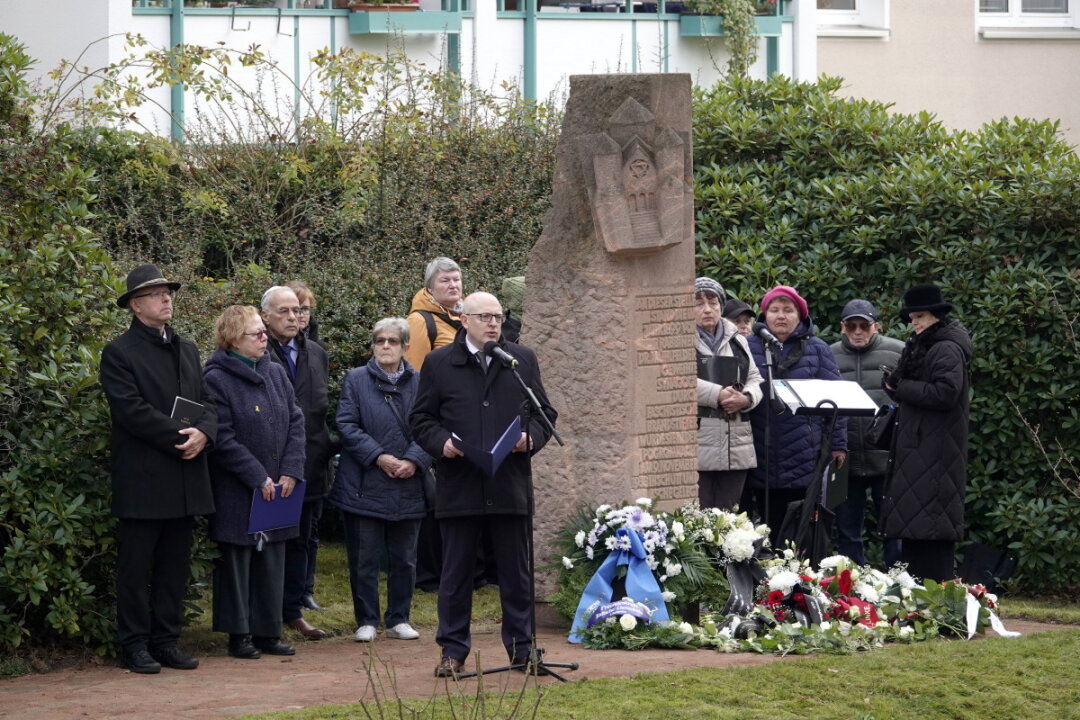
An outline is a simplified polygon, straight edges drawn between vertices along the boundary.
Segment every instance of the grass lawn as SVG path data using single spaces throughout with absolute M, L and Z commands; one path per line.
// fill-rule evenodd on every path
M 712 668 L 637 676 L 631 679 L 583 681 L 480 697 L 463 695 L 365 706 L 354 704 L 266 714 L 248 717 L 279 720 L 356 719 L 378 717 L 431 718 L 547 718 L 591 720 L 621 718 L 696 720 L 804 718 L 847 718 L 863 720 L 923 720 L 932 719 L 1011 720 L 1018 718 L 1080 719 L 1080 629 L 1069 629 L 1014 639 L 991 638 L 972 641 L 939 641 L 889 648 L 859 655 L 813 657 L 756 667 Z

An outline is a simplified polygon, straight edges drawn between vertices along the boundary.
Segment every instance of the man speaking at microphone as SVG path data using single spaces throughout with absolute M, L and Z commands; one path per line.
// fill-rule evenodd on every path
M 551 433 L 538 418 L 533 417 L 528 398 L 509 366 L 512 360 L 521 379 L 532 389 L 546 416 L 554 423 L 557 414 L 545 395 L 535 354 L 524 346 L 501 340 L 502 308 L 496 296 L 478 291 L 465 298 L 460 318 L 462 325 L 453 342 L 430 353 L 426 358 L 414 407 L 410 418 L 415 440 L 430 455 L 441 458 L 435 513 L 440 522 L 443 542 L 443 573 L 438 596 L 439 624 L 436 639 L 442 651 L 435 677 L 453 677 L 461 671 L 471 648 L 470 629 L 475 560 L 483 529 L 488 527 L 494 539 L 494 556 L 502 609 L 502 639 L 511 663 L 525 663 L 530 656 L 532 635 L 529 567 L 530 457 L 547 443 Z M 488 450 L 494 445 L 516 416 L 520 418 L 522 431 L 514 448 L 491 477 L 465 457 L 452 440 L 452 433 L 468 444 Z M 494 347 L 510 357 L 501 357 Z

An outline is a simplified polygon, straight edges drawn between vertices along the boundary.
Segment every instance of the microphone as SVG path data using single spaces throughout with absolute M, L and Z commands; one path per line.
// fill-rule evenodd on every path
M 496 357 L 503 361 L 504 365 L 511 368 L 515 368 L 518 364 L 518 360 L 504 350 L 494 341 L 490 341 L 485 344 L 483 350 L 486 356 L 491 357 Z
M 753 333 L 760 338 L 763 342 L 778 346 L 783 345 L 768 328 L 766 324 L 761 322 L 756 322 L 753 327 Z

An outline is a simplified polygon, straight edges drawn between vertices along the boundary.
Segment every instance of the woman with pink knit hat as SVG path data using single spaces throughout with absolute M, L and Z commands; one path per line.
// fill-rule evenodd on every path
M 764 438 L 766 403 L 760 403 L 751 414 L 758 465 L 750 471 L 750 482 L 756 493 L 758 508 L 764 507 L 766 481 L 764 469 L 768 467 L 768 517 L 763 518 L 770 528 L 774 545 L 788 503 L 802 499 L 811 480 L 822 441 L 824 422 L 820 417 L 794 415 L 786 408 L 772 419 L 771 455 L 766 463 Z M 824 341 L 816 337 L 807 302 L 793 287 L 782 285 L 773 288 L 762 298 L 760 319 L 781 344 L 774 352 L 773 379 L 841 379 L 832 351 Z M 838 464 L 842 465 L 846 457 L 847 441 L 847 420 L 839 417 L 830 438 L 826 439 Z M 750 350 L 762 376 L 766 377 L 765 356 L 761 338 L 755 335 L 748 338 Z

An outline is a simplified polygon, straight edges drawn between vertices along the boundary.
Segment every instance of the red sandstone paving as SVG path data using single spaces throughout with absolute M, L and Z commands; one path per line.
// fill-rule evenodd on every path
M 0 680 L 0 718 L 15 720 L 133 720 L 147 718 L 210 719 L 330 704 L 345 704 L 372 697 L 367 667 L 372 658 L 379 677 L 375 688 L 381 695 L 396 686 L 398 697 L 424 698 L 436 693 L 475 692 L 477 679 L 461 680 L 460 687 L 432 677 L 439 653 L 430 628 L 422 628 L 422 637 L 415 641 L 387 640 L 381 634 L 373 645 L 355 643 L 350 635 L 297 645 L 297 654 L 290 658 L 265 657 L 254 661 L 235 660 L 221 653 L 202 657 L 199 669 L 190 672 L 165 669 L 158 675 L 138 675 L 110 664 L 90 665 L 44 674 Z M 563 630 L 548 629 L 540 633 L 538 644 L 545 649 L 548 662 L 578 662 L 579 670 L 564 672 L 568 680 L 631 676 L 644 672 L 661 672 L 700 667 L 730 667 L 759 665 L 779 661 L 776 657 L 751 654 L 725 654 L 704 650 L 589 651 L 567 642 Z M 474 634 L 474 647 L 486 668 L 504 664 L 505 658 L 497 629 Z M 520 688 L 522 682 L 558 683 L 554 678 L 528 678 L 516 672 L 485 676 L 485 689 Z M 1014 620 L 1005 625 L 1026 634 L 1064 627 Z

